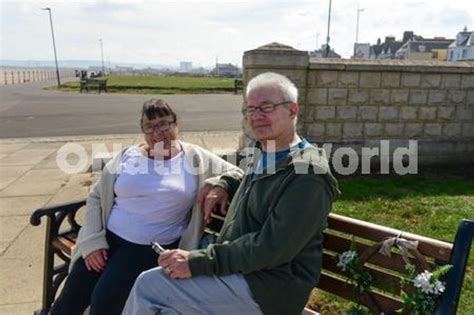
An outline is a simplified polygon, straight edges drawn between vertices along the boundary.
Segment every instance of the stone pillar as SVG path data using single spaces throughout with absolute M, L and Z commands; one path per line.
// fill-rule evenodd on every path
M 245 52 L 243 58 L 243 99 L 242 108 L 246 107 L 245 100 L 246 84 L 252 78 L 261 73 L 269 71 L 279 73 L 286 76 L 297 86 L 299 93 L 298 102 L 300 106 L 300 112 L 298 120 L 298 132 L 304 131 L 304 122 L 306 98 L 306 93 L 307 71 L 309 63 L 309 56 L 307 51 L 301 51 L 289 46 L 274 42 Z M 253 137 L 247 123 L 246 117 L 242 117 L 242 128 L 243 132 L 239 144 L 240 148 L 246 147 L 253 141 Z

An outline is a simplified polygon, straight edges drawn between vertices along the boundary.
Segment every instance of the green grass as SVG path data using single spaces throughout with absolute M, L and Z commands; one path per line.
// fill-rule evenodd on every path
M 234 78 L 200 77 L 163 76 L 139 75 L 141 76 L 121 76 L 115 76 L 103 77 L 108 80 L 107 83 L 108 93 L 115 93 L 144 94 L 185 94 L 208 93 L 226 93 L 234 91 Z M 59 89 L 62 91 L 72 91 L 79 92 L 79 82 L 65 82 Z M 57 87 L 50 87 L 47 89 L 58 89 Z
M 441 240 L 453 241 L 459 221 L 464 218 L 474 219 L 474 179 L 462 177 L 436 178 L 429 178 L 421 176 L 388 176 L 370 177 L 359 176 L 338 179 L 342 193 L 339 199 L 333 204 L 333 212 L 399 229 Z M 470 255 L 468 268 L 466 274 L 458 314 L 471 314 L 474 307 L 474 249 Z M 324 306 L 321 310 L 323 314 L 336 314 L 347 308 L 349 304 L 340 299 L 318 291 L 317 295 L 313 294 L 311 303 Z

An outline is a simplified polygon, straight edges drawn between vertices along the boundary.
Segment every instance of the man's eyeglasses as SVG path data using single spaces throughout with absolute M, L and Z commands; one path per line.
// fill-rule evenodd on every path
M 245 115 L 249 116 L 257 112 L 264 113 L 269 113 L 273 112 L 276 108 L 278 106 L 293 103 L 289 101 L 287 101 L 275 104 L 269 103 L 263 104 L 259 106 L 250 106 L 246 107 L 243 111 Z
M 175 122 L 165 121 L 163 122 L 161 122 L 154 125 L 146 125 L 142 126 L 142 131 L 146 134 L 151 134 L 155 131 L 166 131 L 170 129 L 173 124 L 175 124 Z

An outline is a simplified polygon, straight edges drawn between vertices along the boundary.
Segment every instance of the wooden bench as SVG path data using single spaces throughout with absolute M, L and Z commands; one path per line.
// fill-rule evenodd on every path
M 90 79 L 86 78 L 88 79 L 82 80 L 80 82 L 80 90 L 81 94 L 85 89 L 88 93 L 89 92 L 89 88 L 97 88 L 97 89 L 99 93 L 102 91 L 107 92 L 107 79 Z
M 446 278 L 446 290 L 437 310 L 439 314 L 456 314 L 466 267 L 474 231 L 474 221 L 461 220 L 453 244 L 370 223 L 331 213 L 328 220 L 328 227 L 325 232 L 322 275 L 317 288 L 355 302 L 355 297 L 353 293 L 354 285 L 348 282 L 345 274 L 337 265 L 334 255 L 348 250 L 354 244 L 358 252 L 362 253 L 378 242 L 388 237 L 401 237 L 408 240 L 419 240 L 418 250 L 425 258 L 428 264 L 432 267 L 448 264 L 454 265 Z M 86 199 L 73 202 L 38 209 L 31 215 L 31 224 L 35 226 L 40 225 L 42 217 L 46 217 L 46 229 L 44 271 L 42 308 L 34 314 L 46 314 L 53 302 L 60 285 L 67 276 L 70 259 L 71 250 L 75 243 L 80 226 L 76 221 L 76 212 L 85 205 Z M 392 314 L 401 307 L 400 295 L 386 294 L 387 287 L 400 291 L 400 279 L 405 272 L 405 264 L 400 253 L 394 252 L 390 258 L 377 253 L 368 260 L 367 268 L 373 279 L 373 292 L 370 294 L 385 314 Z M 206 229 L 205 233 L 217 235 L 222 225 L 222 217 L 214 215 L 214 220 Z M 370 301 L 366 300 L 362 302 L 374 312 L 374 308 Z M 411 261 L 418 266 L 420 261 L 412 257 Z

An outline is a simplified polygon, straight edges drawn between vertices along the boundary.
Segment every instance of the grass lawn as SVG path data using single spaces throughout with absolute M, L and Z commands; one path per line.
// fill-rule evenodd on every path
M 125 76 L 115 76 L 103 77 L 108 80 L 107 83 L 108 93 L 152 94 L 185 94 L 208 93 L 215 93 L 232 92 L 234 89 L 234 78 L 198 77 L 162 76 Z M 65 82 L 59 89 L 63 91 L 72 91 L 79 92 L 79 82 Z M 57 89 L 57 87 L 50 87 L 47 89 Z
M 383 176 L 377 177 L 359 176 L 353 177 L 340 178 L 339 183 L 342 194 L 338 200 L 334 203 L 333 212 L 407 231 L 441 240 L 453 241 L 458 223 L 463 218 L 474 219 L 474 179 L 462 177 L 450 177 L 446 178 L 417 176 Z M 466 274 L 458 314 L 471 314 L 474 307 L 474 250 L 471 250 L 468 268 Z M 318 291 L 311 297 L 311 304 L 319 305 L 318 309 L 324 314 L 340 314 L 349 304 L 328 294 Z

